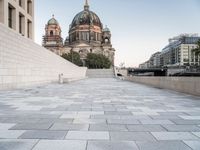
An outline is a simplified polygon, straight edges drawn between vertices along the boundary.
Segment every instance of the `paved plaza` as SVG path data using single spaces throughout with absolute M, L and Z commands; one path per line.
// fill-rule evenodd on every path
M 111 79 L 89 79 L 61 85 L 57 84 L 52 84 L 31 89 L 10 91 L 4 91 L 0 92 L 0 150 L 200 150 L 200 98 L 197 97 L 162 89 L 152 88 L 147 86 L 109 78 Z

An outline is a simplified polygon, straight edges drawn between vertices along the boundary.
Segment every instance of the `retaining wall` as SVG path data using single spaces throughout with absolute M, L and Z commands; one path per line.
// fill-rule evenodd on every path
M 126 80 L 138 83 L 149 85 L 154 87 L 168 89 L 189 94 L 200 96 L 200 77 L 126 77 Z

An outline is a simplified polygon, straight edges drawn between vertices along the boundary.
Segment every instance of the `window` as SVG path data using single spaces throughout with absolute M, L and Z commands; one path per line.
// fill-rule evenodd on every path
M 87 32 L 87 41 L 89 41 L 89 32 Z
M 11 28 L 13 28 L 13 10 L 12 6 L 9 5 L 8 10 L 8 26 Z
M 19 16 L 19 33 L 23 34 L 22 33 L 22 17 L 24 16 L 20 15 Z
M 105 43 L 108 43 L 109 41 L 109 39 L 107 38 L 105 38 Z
M 32 37 L 32 23 L 29 19 L 27 22 L 27 37 L 30 38 Z
M 29 0 L 27 2 L 27 13 L 31 15 L 32 15 L 32 2 L 33 1 Z
M 53 36 L 53 31 L 51 29 L 50 33 L 50 36 Z
M 85 32 L 81 32 L 82 34 L 82 40 L 86 40 L 86 36 Z
M 8 27 L 16 30 L 16 11 L 14 7 L 10 4 L 8 4 L 8 19 L 7 17 L 8 21 Z
M 23 14 L 19 13 L 19 33 L 23 35 L 25 34 L 25 18 Z
M 19 6 L 24 9 L 25 9 L 25 0 L 19 0 Z
M 22 6 L 22 0 L 19 0 L 19 6 L 23 7 Z

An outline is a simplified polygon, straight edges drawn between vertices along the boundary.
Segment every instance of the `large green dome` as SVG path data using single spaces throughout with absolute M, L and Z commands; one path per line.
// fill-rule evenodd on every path
M 84 10 L 78 13 L 74 18 L 71 24 L 70 29 L 72 29 L 76 27 L 76 26 L 83 25 L 94 25 L 100 27 L 102 29 L 103 27 L 101 22 L 98 16 L 93 12 L 89 10 L 89 5 L 87 3 L 87 1 L 84 7 Z

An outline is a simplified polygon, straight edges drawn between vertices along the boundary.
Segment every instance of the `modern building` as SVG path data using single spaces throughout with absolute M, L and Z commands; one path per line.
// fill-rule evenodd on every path
M 145 69 L 150 68 L 150 61 L 149 60 L 139 65 L 140 70 L 141 69 Z
M 1 23 L 10 28 L 21 34 L 21 35 L 31 39 L 34 39 L 34 0 L 0 0 L 0 23 Z
M 197 34 L 183 34 L 181 35 L 180 35 L 171 39 L 169 39 L 169 44 L 164 48 L 163 49 L 161 55 L 161 65 L 164 66 L 191 66 L 200 65 L 199 63 L 199 59 L 193 50 L 197 47 L 197 43 L 200 38 Z
M 139 65 L 140 70 L 141 69 L 154 68 L 159 68 L 161 64 L 160 65 L 160 60 L 161 52 L 157 52 L 155 53 L 151 56 L 149 60 Z
M 160 60 L 161 52 L 158 52 L 154 53 L 151 57 L 149 61 L 150 61 L 150 68 L 156 68 L 160 67 Z
M 54 17 L 49 20 L 46 26 L 45 30 L 45 34 L 43 38 L 43 46 L 49 49 L 57 54 L 61 55 L 65 53 L 70 53 L 71 51 L 78 52 L 80 55 L 83 62 L 83 64 L 86 58 L 88 53 L 102 54 L 107 57 L 109 58 L 109 59 L 112 63 L 114 66 L 114 60 L 115 50 L 112 46 L 111 41 L 111 32 L 109 28 L 107 27 L 104 28 L 102 23 L 100 19 L 94 12 L 90 10 L 89 5 L 87 0 L 85 0 L 84 10 L 75 15 L 69 28 L 69 34 L 65 40 L 63 44 L 61 34 L 61 29 L 58 22 Z

